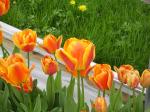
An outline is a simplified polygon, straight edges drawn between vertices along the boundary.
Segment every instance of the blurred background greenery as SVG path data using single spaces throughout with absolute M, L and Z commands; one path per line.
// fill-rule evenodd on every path
M 94 61 L 98 63 L 108 63 L 112 66 L 116 65 L 119 66 L 123 64 L 131 64 L 137 69 L 141 71 L 148 67 L 148 63 L 150 55 L 150 5 L 144 3 L 140 0 L 76 0 L 76 5 L 71 5 L 69 0 L 11 0 L 11 7 L 8 14 L 0 18 L 0 20 L 21 29 L 29 28 L 33 29 L 37 31 L 39 37 L 43 38 L 47 34 L 51 33 L 57 36 L 62 34 L 64 37 L 63 43 L 67 39 L 73 36 L 80 38 L 90 39 L 96 46 L 96 58 Z M 78 6 L 83 4 L 87 6 L 87 11 L 81 12 L 78 8 Z

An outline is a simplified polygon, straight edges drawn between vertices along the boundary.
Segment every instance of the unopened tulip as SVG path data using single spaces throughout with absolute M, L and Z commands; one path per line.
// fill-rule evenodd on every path
M 87 40 L 82 39 L 80 40 L 76 38 L 71 38 L 67 40 L 64 45 L 64 49 L 60 49 L 56 51 L 56 57 L 65 63 L 66 66 L 69 71 L 78 71 L 85 70 L 89 67 L 91 62 L 92 62 L 95 57 L 95 48 L 94 44 Z
M 150 69 L 145 69 L 147 70 L 144 70 L 140 79 L 140 84 L 145 88 L 146 88 L 150 87 Z
M 117 73 L 118 75 L 118 79 L 121 80 L 119 81 L 126 84 L 127 82 L 127 73 L 132 70 L 134 70 L 134 68 L 130 65 L 123 65 L 118 68 L 115 66 L 114 65 L 114 69 Z
M 10 7 L 10 1 L 8 0 L 0 0 L 0 16 L 1 16 L 7 13 Z
M 41 63 L 43 71 L 45 74 L 52 75 L 58 71 L 58 66 L 57 62 L 50 57 L 49 56 L 45 56 L 41 59 Z
M 137 87 L 140 81 L 139 76 L 139 72 L 137 70 L 133 70 L 129 72 L 128 71 L 127 78 L 127 85 L 133 89 Z
M 35 31 L 33 31 L 30 29 L 25 29 L 25 30 L 17 32 L 13 35 L 13 41 L 16 46 L 25 52 L 29 52 L 33 51 L 34 47 L 35 49 L 36 43 L 37 35 Z
M 58 40 L 54 35 L 48 34 L 50 35 L 45 36 L 43 42 L 43 44 L 39 46 L 41 47 L 47 51 L 49 53 L 53 53 L 51 54 L 55 53 L 56 50 L 60 48 L 62 42 L 62 38 L 64 37 L 60 36 L 59 35 Z
M 97 97 L 93 104 L 93 108 L 94 108 L 96 112 L 107 112 L 107 105 L 106 101 L 104 97 Z
M 111 88 L 113 80 L 113 75 L 110 65 L 106 64 L 97 64 L 94 68 L 94 72 L 92 77 L 90 77 L 90 80 L 95 83 L 98 87 L 100 89 L 104 91 L 105 90 L 109 90 Z

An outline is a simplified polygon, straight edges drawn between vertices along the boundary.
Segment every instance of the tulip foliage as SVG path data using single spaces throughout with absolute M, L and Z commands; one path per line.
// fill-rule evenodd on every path
M 58 39 L 52 34 L 45 36 L 43 40 L 43 44 L 38 44 L 38 46 L 44 50 L 49 54 L 54 56 L 46 55 L 41 58 L 41 67 L 47 78 L 46 86 L 44 90 L 40 90 L 37 85 L 38 81 L 32 79 L 32 71 L 36 66 L 30 63 L 32 52 L 35 48 L 37 44 L 36 42 L 37 36 L 36 32 L 30 29 L 26 29 L 15 33 L 12 38 L 15 46 L 11 54 L 3 45 L 3 33 L 0 28 L 0 45 L 2 49 L 3 57 L 0 58 L 0 110 L 3 112 L 145 112 L 149 112 L 149 110 L 144 109 L 144 92 L 145 88 L 150 87 L 150 70 L 148 69 L 144 70 L 140 78 L 140 73 L 130 65 L 122 65 L 119 67 L 114 66 L 114 70 L 117 72 L 120 83 L 120 87 L 117 89 L 115 89 L 115 85 L 113 84 L 114 74 L 110 65 L 108 64 L 97 64 L 92 66 L 91 62 L 95 59 L 95 45 L 91 41 L 83 39 L 78 39 L 74 37 L 69 39 L 65 41 L 63 49 L 59 47 L 61 47 L 63 37 L 59 35 Z M 86 101 L 85 97 L 84 84 L 86 79 L 88 81 L 98 90 L 96 99 L 91 99 L 91 105 L 88 105 Z M 63 86 L 61 70 L 59 67 L 60 60 L 63 63 L 67 71 L 71 74 L 70 78 L 70 82 L 68 86 Z M 0 0 L 0 16 L 6 14 L 9 8 L 9 0 Z M 130 87 L 128 88 L 132 91 L 132 95 L 126 95 L 121 91 L 124 85 Z M 140 86 L 143 88 L 141 93 L 138 94 L 134 91 Z M 27 53 L 27 58 L 26 60 L 20 51 Z M 73 97 L 76 93 L 77 98 Z M 74 88 L 76 84 L 77 88 Z M 109 100 L 105 99 L 109 97 Z

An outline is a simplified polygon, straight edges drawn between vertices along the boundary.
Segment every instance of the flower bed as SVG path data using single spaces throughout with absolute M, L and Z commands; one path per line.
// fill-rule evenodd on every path
M 32 58 L 34 64 L 35 62 L 37 67 L 37 68 L 38 69 L 34 70 L 33 77 L 34 79 L 38 79 L 39 84 L 38 84 L 41 89 L 45 88 L 46 81 L 46 77 L 48 77 L 44 75 L 39 73 L 40 65 L 37 63 L 41 63 L 39 62 L 39 58 L 41 58 L 43 53 L 44 56 L 45 52 L 43 51 L 42 53 L 40 48 L 36 48 L 32 56 L 35 58 Z M 6 33 L 4 33 L 7 43 L 6 41 L 7 46 L 9 43 L 9 47 L 8 45 L 10 51 L 9 51 L 10 53 L 13 49 L 12 45 L 13 47 L 13 45 L 11 41 L 11 38 L 14 33 L 15 32 L 19 31 L 19 30 L 6 24 L 1 22 L 1 26 L 3 27 L 3 31 Z M 89 99 L 92 99 L 96 97 L 97 91 L 97 90 L 92 87 L 94 86 L 89 85 L 91 86 L 87 85 L 90 83 L 86 84 L 85 85 L 85 90 L 86 92 L 84 93 L 88 94 L 86 96 L 86 98 L 85 98 L 89 105 L 90 105 L 89 101 L 91 100 Z M 69 73 L 63 72 L 62 79 L 63 85 L 68 85 L 69 83 L 70 77 L 72 75 L 66 75 L 69 76 L 69 77 L 64 77 L 66 73 L 67 74 Z M 124 91 L 124 92 L 132 95 L 131 91 L 125 84 L 122 90 Z M 116 85 L 115 87 L 118 88 L 120 84 L 119 80 L 118 82 L 116 75 L 117 75 L 114 71 L 114 77 L 115 75 L 114 83 L 115 81 Z M 109 99 L 107 96 L 106 100 L 107 99 L 109 105 Z M 38 40 L 39 43 L 43 40 L 39 39 Z M 61 64 L 62 67 L 60 68 L 65 68 L 62 66 L 65 66 Z M 137 89 L 137 91 L 142 91 L 139 89 Z M 78 96 L 76 95 L 76 93 L 74 97 Z M 42 70 L 41 68 L 40 73 Z M 64 69 L 63 69 L 63 70 L 67 71 Z M 93 63 L 92 65 L 94 65 Z M 5 43 L 4 44 L 5 46 Z
M 51 34 L 45 36 L 43 40 L 37 39 L 37 35 L 35 31 L 28 29 L 17 31 L 11 35 L 10 34 L 16 29 L 8 25 L 1 22 L 0 35 L 0 46 L 2 50 L 2 58 L 0 58 L 0 94 L 1 110 L 7 112 L 11 111 L 20 112 L 24 111 L 27 112 L 45 112 L 49 111 L 54 112 L 118 112 L 149 112 L 149 108 L 144 108 L 144 96 L 145 88 L 148 88 L 150 85 L 150 69 L 145 69 L 140 77 L 139 71 L 135 69 L 130 65 L 123 65 L 119 67 L 114 66 L 114 69 L 117 73 L 114 72 L 109 64 L 93 64 L 92 62 L 95 57 L 95 45 L 89 40 L 73 38 L 69 38 L 65 43 L 63 49 L 59 47 L 61 47 L 63 37 L 61 35 L 57 38 Z M 1 4 L 0 7 L 1 10 L 0 15 L 6 14 L 9 8 L 9 0 L 0 1 Z M 42 86 L 35 77 L 39 77 L 40 80 L 45 79 L 42 77 L 46 77 Z M 94 86 L 97 90 L 94 95 L 96 98 L 91 97 L 94 92 L 92 90 Z M 126 86 L 130 90 L 131 94 L 127 91 L 122 91 Z M 82 5 L 79 9 L 83 11 L 87 9 Z M 44 56 L 39 56 L 41 50 L 43 50 Z M 115 83 L 118 83 L 119 88 L 116 91 L 115 87 L 116 87 Z M 63 77 L 69 84 L 64 84 Z M 142 91 L 137 94 L 137 91 L 142 87 Z M 4 37 L 8 38 L 12 37 L 9 42 L 8 39 L 4 40 Z M 35 68 L 34 77 L 31 74 Z M 37 55 L 33 50 L 38 51 Z M 40 77 L 39 73 L 43 73 Z M 126 96 L 124 92 L 128 93 Z M 12 40 L 13 44 L 10 44 Z M 35 69 L 37 65 L 38 69 Z M 40 84 L 39 87 L 36 85 Z M 66 80 L 67 76 L 69 78 Z M 90 100 L 90 102 L 86 100 Z

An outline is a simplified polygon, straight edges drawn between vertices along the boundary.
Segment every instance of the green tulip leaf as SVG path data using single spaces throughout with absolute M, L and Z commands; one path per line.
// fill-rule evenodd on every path
M 61 71 L 58 71 L 55 79 L 55 91 L 58 92 L 61 90 L 62 86 L 62 80 L 61 75 Z
M 55 99 L 55 89 L 54 80 L 53 76 L 49 76 L 47 80 L 47 88 L 46 86 L 47 91 L 46 91 L 47 93 L 47 97 L 48 105 L 50 109 L 53 107 Z
M 41 102 L 40 95 L 38 95 L 36 99 L 35 107 L 34 108 L 33 112 L 41 112 Z
M 15 45 L 12 53 L 12 54 L 19 53 L 20 53 L 20 49 L 16 46 Z

